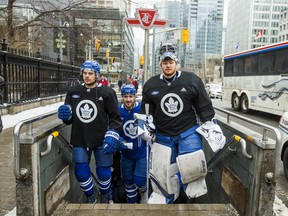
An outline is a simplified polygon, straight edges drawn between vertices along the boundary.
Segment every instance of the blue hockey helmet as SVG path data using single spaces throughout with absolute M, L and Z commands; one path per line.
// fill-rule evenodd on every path
M 97 74 L 100 72 L 100 68 L 99 63 L 95 60 L 86 60 L 86 62 L 85 60 L 81 66 L 81 75 L 84 69 L 90 69 L 94 71 L 95 71 L 96 75 Z
M 121 94 L 124 95 L 131 94 L 135 95 L 136 94 L 136 90 L 134 86 L 134 85 L 131 84 L 128 84 L 124 85 L 121 89 Z

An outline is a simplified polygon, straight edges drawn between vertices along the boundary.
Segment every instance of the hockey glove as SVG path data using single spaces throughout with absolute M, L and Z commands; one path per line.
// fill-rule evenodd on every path
M 104 153 L 107 154 L 112 154 L 122 149 L 132 149 L 133 145 L 132 143 L 128 143 L 122 138 L 120 136 L 118 132 L 114 130 L 108 130 L 105 135 L 104 138 L 103 145 Z
M 195 130 L 204 137 L 207 141 L 211 148 L 213 152 L 216 152 L 224 147 L 226 141 L 226 137 L 224 136 L 222 131 L 220 127 L 217 123 L 217 121 L 214 117 L 211 121 L 207 121 Z
M 147 120 L 147 116 L 143 114 L 136 114 L 135 112 L 134 117 L 135 121 L 137 121 L 138 129 L 138 135 L 141 135 L 141 138 L 147 142 L 150 142 L 154 136 L 155 126 L 153 123 L 153 119 L 152 115 L 148 115 L 148 122 Z
M 58 108 L 58 118 L 64 120 L 62 121 L 67 121 L 71 119 L 72 117 L 72 109 L 70 105 L 64 105 L 66 104 L 62 105 Z
M 150 142 L 153 138 L 154 137 L 155 125 L 152 123 L 147 124 L 149 125 L 144 125 L 144 131 L 141 136 L 141 138 L 147 142 Z

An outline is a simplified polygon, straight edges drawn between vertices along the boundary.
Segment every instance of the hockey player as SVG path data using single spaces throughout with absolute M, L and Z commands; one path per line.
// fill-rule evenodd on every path
M 142 100 L 141 113 L 145 113 L 145 104 L 149 104 L 149 112 L 154 118 L 156 129 L 155 133 L 157 142 L 152 145 L 151 153 L 150 176 L 152 183 L 153 192 L 149 199 L 149 203 L 173 203 L 179 195 L 180 190 L 179 183 L 189 198 L 194 198 L 208 193 L 205 181 L 207 170 L 205 157 L 202 148 L 202 139 L 197 130 L 206 136 L 209 132 L 209 144 L 216 147 L 222 148 L 225 143 L 225 137 L 214 119 L 215 112 L 212 106 L 212 103 L 206 92 L 202 80 L 193 73 L 180 71 L 176 70 L 178 61 L 176 56 L 174 47 L 170 44 L 164 44 L 160 49 L 160 65 L 162 73 L 151 78 L 145 83 L 142 94 Z M 201 127 L 197 124 L 196 115 L 204 123 Z
M 65 100 L 65 104 L 60 106 L 58 110 L 58 116 L 66 124 L 72 124 L 71 139 L 71 143 L 73 146 L 73 153 L 72 157 L 75 167 L 75 174 L 81 189 L 87 197 L 87 202 L 92 203 L 96 202 L 93 180 L 90 173 L 89 159 L 92 153 L 94 153 L 97 168 L 96 166 L 97 181 L 101 200 L 99 202 L 112 203 L 111 178 L 111 167 L 113 160 L 113 154 L 105 154 L 102 145 L 105 134 L 105 143 L 118 142 L 113 135 L 118 133 L 121 129 L 121 120 L 118 108 L 118 104 L 115 91 L 111 88 L 101 84 L 97 84 L 97 81 L 100 70 L 98 62 L 94 60 L 86 60 L 81 67 L 81 74 L 83 79 L 83 83 L 78 85 L 72 86 L 68 91 Z
M 143 203 L 147 202 L 145 195 L 147 188 L 147 175 L 146 146 L 146 142 L 140 138 L 142 136 L 138 136 L 137 127 L 134 122 L 134 113 L 140 113 L 141 103 L 136 102 L 136 91 L 135 87 L 131 84 L 126 84 L 121 88 L 121 92 L 123 103 L 118 106 L 122 121 L 122 129 L 120 133 L 121 137 L 128 142 L 133 142 L 133 149 L 121 149 L 121 173 L 123 181 L 125 185 L 125 189 L 128 203 L 139 203 L 139 194 L 140 196 L 140 202 Z

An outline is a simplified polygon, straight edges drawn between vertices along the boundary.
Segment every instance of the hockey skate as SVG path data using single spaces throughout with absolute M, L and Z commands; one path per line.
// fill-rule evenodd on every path
M 93 204 L 97 202 L 97 200 L 94 193 L 90 196 L 87 196 L 86 203 L 88 203 Z

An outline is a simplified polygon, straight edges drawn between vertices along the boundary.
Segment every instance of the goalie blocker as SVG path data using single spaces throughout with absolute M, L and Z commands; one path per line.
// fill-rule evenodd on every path
M 194 198 L 198 197 L 207 193 L 207 188 L 205 180 L 205 177 L 207 173 L 207 167 L 205 158 L 203 150 L 198 150 L 194 152 L 182 155 L 179 155 L 176 159 L 177 163 L 170 164 L 170 160 L 172 152 L 171 148 L 161 145 L 157 143 L 153 143 L 151 151 L 150 164 L 150 176 L 153 192 L 149 198 L 148 203 L 153 204 L 167 204 L 172 203 L 178 198 L 180 190 L 179 185 L 178 171 L 180 172 L 183 188 L 186 194 L 190 198 Z

